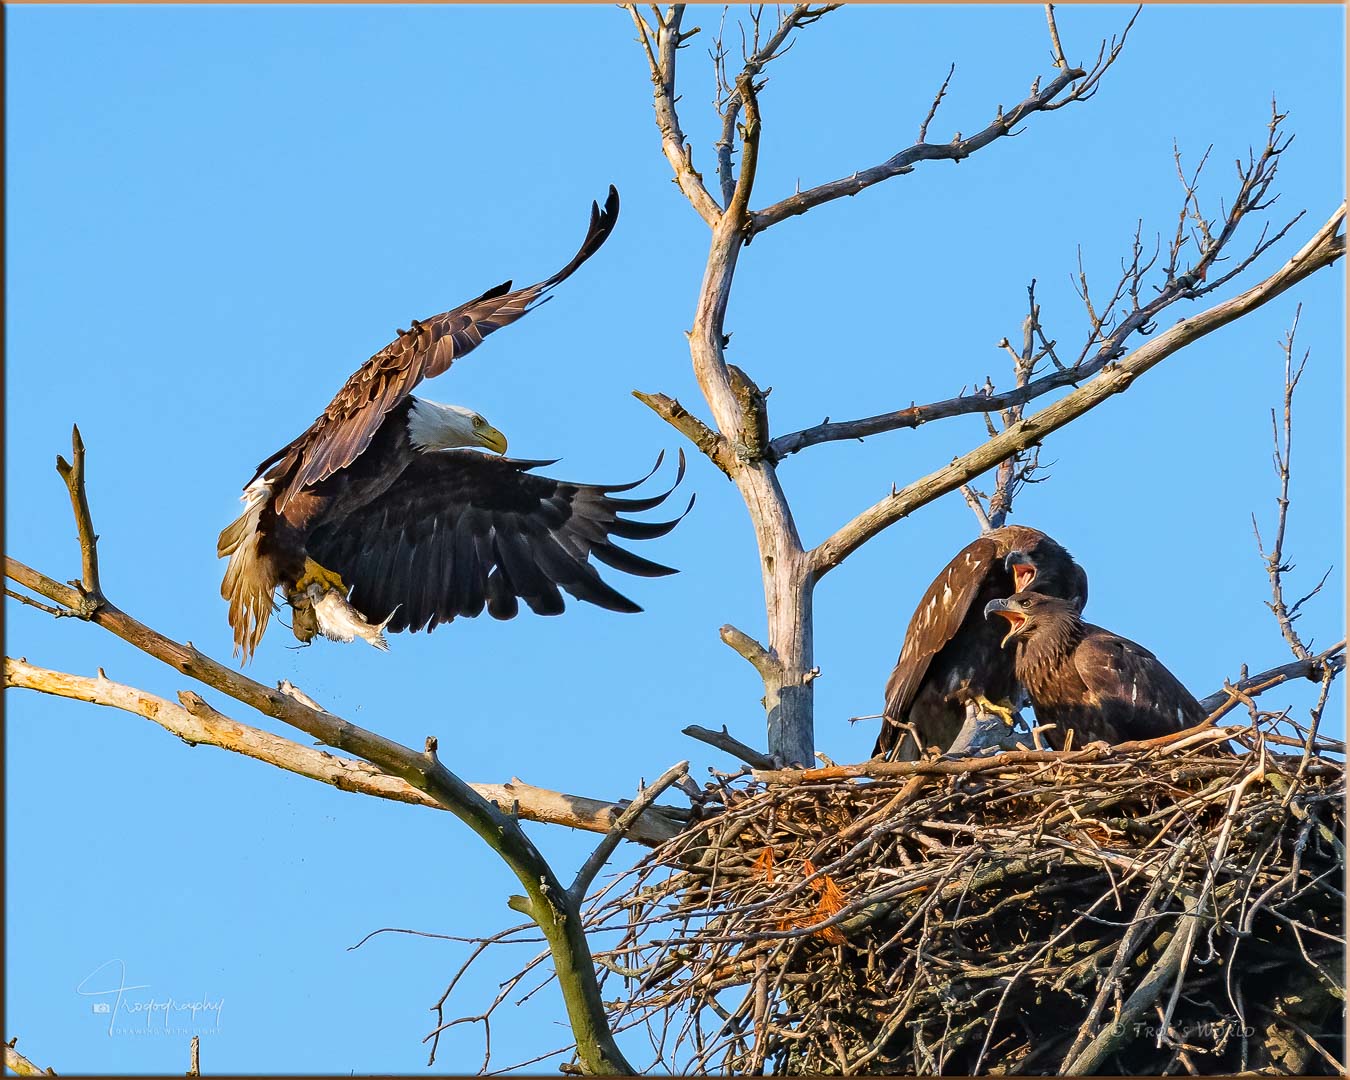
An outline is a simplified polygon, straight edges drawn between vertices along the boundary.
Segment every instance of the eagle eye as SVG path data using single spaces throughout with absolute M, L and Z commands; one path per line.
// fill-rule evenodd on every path
M 472 425 L 476 431 L 484 427 L 485 422 L 484 419 L 481 415 L 475 415 L 472 420 Z

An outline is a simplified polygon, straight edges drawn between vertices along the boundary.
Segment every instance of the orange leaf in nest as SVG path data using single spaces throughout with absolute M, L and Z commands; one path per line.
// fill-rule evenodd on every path
M 842 891 L 831 877 L 825 875 L 815 883 L 818 896 L 818 909 L 827 916 L 835 914 L 845 906 L 846 898 Z
M 809 884 L 818 896 L 813 922 L 819 922 L 829 918 L 842 910 L 846 903 L 845 895 L 832 878 L 827 873 Z M 814 935 L 822 938 L 831 944 L 843 944 L 846 940 L 846 936 L 835 927 L 828 927 L 815 931 Z M 805 860 L 803 868 L 808 877 L 816 871 L 811 860 Z
M 758 876 L 762 876 L 767 883 L 773 884 L 775 879 L 774 868 L 774 855 L 772 846 L 766 846 L 752 865 L 752 872 Z

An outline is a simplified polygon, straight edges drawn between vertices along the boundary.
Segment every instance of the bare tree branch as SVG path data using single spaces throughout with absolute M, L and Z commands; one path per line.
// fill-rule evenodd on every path
M 56 618 L 75 617 L 69 609 L 59 608 L 44 604 L 28 596 L 6 587 L 4 594 L 24 605 L 40 610 Z
M 761 126 L 753 71 L 743 69 L 736 79 L 736 95 L 745 120 L 741 126 L 742 165 L 724 212 L 713 220 L 703 215 L 713 227 L 712 242 L 688 343 L 695 375 L 717 425 L 715 433 L 663 395 L 638 395 L 646 403 L 687 435 L 735 481 L 750 512 L 760 553 L 769 627 L 768 654 L 775 658 L 773 665 L 758 665 L 765 680 L 765 701 L 770 750 L 786 761 L 809 762 L 813 757 L 811 674 L 813 670 L 809 575 L 804 550 L 789 506 L 764 447 L 756 447 L 761 417 L 744 405 L 756 395 L 737 395 L 725 357 L 725 316 L 737 260 L 744 241 L 755 174 Z M 802 8 L 787 16 L 788 30 L 824 10 Z M 657 69 L 670 77 L 665 84 L 673 100 L 673 48 L 669 65 L 657 59 Z M 678 7 L 661 24 L 678 23 Z M 765 63 L 775 51 L 751 53 Z M 684 191 L 698 207 L 699 192 Z
M 1299 618 L 1301 606 L 1321 590 L 1330 572 L 1330 568 L 1310 592 L 1291 605 L 1286 604 L 1283 591 L 1283 575 L 1294 567 L 1284 559 L 1284 545 L 1289 505 L 1292 440 L 1292 405 L 1295 391 L 1308 359 L 1306 350 L 1296 370 L 1293 365 L 1294 345 L 1301 308 L 1299 304 L 1292 324 L 1282 343 L 1284 358 L 1284 382 L 1282 426 L 1277 426 L 1276 413 L 1272 410 L 1273 461 L 1280 484 L 1277 523 L 1273 543 L 1269 552 L 1265 551 L 1254 513 L 1252 521 L 1258 549 L 1270 579 L 1272 598 L 1267 604 L 1278 622 L 1281 632 L 1296 658 L 1305 661 L 1311 653 L 1292 624 Z
M 17 1075 L 24 1076 L 53 1076 L 57 1075 L 53 1069 L 43 1069 L 36 1065 L 15 1049 L 17 1037 L 10 1040 L 4 1047 L 4 1063 L 6 1068 Z
M 30 690 L 115 708 L 149 719 L 191 745 L 216 746 L 346 791 L 442 810 L 448 809 L 424 791 L 363 761 L 335 755 L 233 720 L 217 711 L 193 691 L 180 691 L 178 704 L 130 686 L 114 682 L 101 673 L 96 679 L 38 667 L 22 659 L 4 658 L 4 687 Z M 603 833 L 609 831 L 626 811 L 626 806 L 542 789 L 517 780 L 504 784 L 469 784 L 478 794 L 504 812 L 526 820 Z M 672 808 L 656 808 L 640 817 L 627 832 L 629 838 L 652 846 L 679 833 L 688 816 Z
M 1233 684 L 1234 689 L 1253 696 L 1289 680 L 1303 678 L 1320 682 L 1329 671 L 1333 676 L 1344 670 L 1346 643 L 1344 639 L 1315 656 L 1311 656 L 1246 677 Z M 1228 691 L 1222 689 L 1200 700 L 1200 705 L 1210 714 L 1223 705 L 1230 696 Z
M 130 617 L 104 598 L 98 589 L 96 542 L 85 491 L 83 446 L 77 428 L 73 437 L 74 463 L 57 462 L 72 497 L 86 576 L 81 591 L 60 584 L 6 556 L 6 577 L 68 608 L 170 666 L 330 746 L 354 754 L 427 794 L 466 824 L 501 857 L 520 882 L 527 895 L 512 897 L 508 905 L 535 920 L 549 944 L 582 1065 L 591 1074 L 634 1074 L 610 1032 L 579 910 L 549 865 L 513 817 L 503 813 L 442 764 L 436 754 L 436 739 L 429 737 L 422 753 L 303 703 L 231 669 L 197 650 L 190 642 L 180 645 Z
M 816 206 L 847 196 L 852 196 L 882 181 L 912 172 L 917 163 L 926 160 L 950 160 L 958 162 L 1003 137 L 1018 134 L 1012 128 L 1036 113 L 1050 111 L 1072 102 L 1090 98 L 1102 76 L 1118 56 L 1139 13 L 1137 8 L 1118 41 L 1113 38 L 1108 56 L 1105 45 L 1093 69 L 1061 67 L 1060 74 L 1043 89 L 1039 89 L 1039 78 L 1028 97 L 1005 114 L 1000 106 L 996 118 L 977 134 L 963 139 L 959 133 L 947 144 L 933 144 L 923 141 L 937 103 L 922 126 L 919 142 L 899 152 L 881 164 L 792 195 L 752 215 L 747 231 L 747 240 L 784 219 L 804 213 Z M 1059 66 L 1062 54 L 1054 21 L 1050 15 L 1049 23 Z M 1082 80 L 1063 100 L 1056 101 L 1065 90 Z
M 1046 3 L 1045 7 L 1049 32 L 1051 39 L 1055 67 L 1060 70 L 1065 70 L 1068 66 L 1062 46 L 1060 42 L 1057 25 L 1054 15 L 1055 4 Z
M 934 98 L 929 110 L 919 128 L 917 142 L 921 144 L 926 141 L 928 127 L 935 117 L 939 107 L 946 94 L 955 70 L 955 63 L 952 63 L 944 80 Z
M 753 78 L 747 69 L 738 76 L 736 85 L 738 97 L 745 114 L 745 121 L 741 128 L 742 140 L 742 155 L 741 168 L 726 211 L 727 215 L 738 221 L 744 221 L 748 213 L 748 206 L 756 175 L 761 121 Z
M 1118 361 L 1107 364 L 1090 382 L 1032 416 L 1025 418 L 948 465 L 898 491 L 863 512 L 812 551 L 811 560 L 816 578 L 823 576 L 867 540 L 920 507 L 957 488 L 1013 454 L 1041 441 L 1045 436 L 1075 420 L 1111 396 L 1126 391 L 1136 378 L 1184 347 L 1261 306 L 1324 267 L 1330 266 L 1345 254 L 1345 237 L 1340 231 L 1346 214 L 1343 203 L 1302 249 L 1272 275 L 1245 292 L 1175 325 Z
M 79 587 L 84 595 L 85 606 L 96 606 L 102 599 L 97 550 L 97 536 L 94 532 L 83 482 L 85 462 L 85 449 L 78 427 L 72 429 L 73 465 L 58 454 L 55 467 L 67 487 L 78 532 L 81 551 L 82 577 Z
M 1087 72 L 1077 67 L 1059 74 L 1047 87 L 1032 94 L 1006 114 L 1002 114 L 977 134 L 963 140 L 959 135 L 947 144 L 917 143 L 899 152 L 881 164 L 797 193 L 752 214 L 747 231 L 747 239 L 753 237 L 785 219 L 802 214 L 815 207 L 848 196 L 853 196 L 880 182 L 913 172 L 917 163 L 926 160 L 962 160 L 1000 138 L 1013 134 L 1013 127 L 1031 115 L 1043 111 L 1073 82 L 1086 76 Z
M 654 90 L 654 106 L 664 152 L 675 174 L 676 182 L 691 204 L 707 224 L 715 227 L 721 216 L 721 211 L 693 164 L 692 150 L 681 128 L 676 107 L 676 53 L 686 40 L 699 32 L 699 27 L 685 33 L 680 31 L 685 5 L 675 4 L 664 14 L 653 8 L 654 27 L 646 21 L 635 4 L 625 5 L 634 22 L 646 54 Z
M 1263 200 L 1277 172 L 1280 156 L 1291 142 L 1278 129 L 1283 116 L 1273 112 L 1264 149 L 1240 173 L 1238 187 L 1222 228 L 1215 234 L 1199 212 L 1196 194 L 1199 170 L 1189 180 L 1181 173 L 1184 193 L 1177 235 L 1172 242 L 1165 280 L 1152 300 L 1140 300 L 1145 278 L 1159 257 L 1146 255 L 1140 228 L 1136 228 L 1131 257 L 1122 263 L 1122 273 L 1112 296 L 1102 305 L 1094 305 L 1081 261 L 1075 287 L 1084 303 L 1091 330 L 1075 361 L 1063 364 L 1043 329 L 1032 291 L 1030 329 L 1037 347 L 1029 352 L 1024 323 L 1024 350 L 1020 354 L 1003 340 L 999 343 L 1012 355 L 1019 377 L 1014 388 L 999 393 L 990 384 L 971 394 L 849 421 L 829 422 L 773 439 L 769 452 L 775 461 L 818 443 L 856 439 L 895 430 L 916 428 L 931 421 L 973 413 L 1008 413 L 1045 394 L 1080 383 L 1123 355 L 1133 334 L 1149 335 L 1163 311 L 1181 301 L 1198 299 L 1234 277 L 1283 236 L 1302 215 L 1298 215 L 1271 236 L 1265 228 L 1249 253 L 1222 279 L 1202 284 L 1212 266 L 1222 257 L 1246 216 L 1269 207 L 1273 200 Z M 1189 241 L 1184 226 L 1194 218 L 1204 224 L 1203 237 L 1197 240 L 1197 261 L 1184 272 L 1179 261 Z M 1047 357 L 1054 369 L 1036 378 L 1038 368 Z M 1129 311 L 1121 318 L 1118 313 L 1120 306 L 1128 301 Z
M 688 774 L 689 762 L 685 760 L 678 763 L 667 770 L 652 784 L 642 789 L 636 798 L 627 806 L 578 872 L 568 892 L 574 904 L 580 906 L 595 876 L 609 859 L 618 845 L 630 832 L 655 802 L 669 787 Z
M 985 508 L 978 500 L 973 506 L 980 507 L 976 517 L 982 517 L 982 531 L 1003 526 L 1011 512 L 1015 496 L 1025 484 L 1038 482 L 1033 478 L 1039 467 L 1039 445 L 1028 451 L 1020 451 L 1001 461 L 996 468 L 995 487 Z M 1023 323 L 1022 352 L 1013 349 L 1006 336 L 997 345 L 1009 353 L 1013 361 L 1015 386 L 1022 389 L 1028 385 L 1040 362 L 1048 355 L 1057 368 L 1062 368 L 1054 354 L 1054 342 L 1047 341 L 1040 324 L 1040 309 L 1035 296 L 1036 282 L 1034 278 L 1028 287 L 1028 313 Z M 999 412 L 1002 431 L 1023 419 L 1024 405 L 1017 404 Z M 987 431 L 992 438 L 999 432 L 989 413 L 985 413 Z M 963 486 L 962 490 L 970 504 L 969 487 Z M 1038 335 L 1042 345 L 1039 352 L 1036 347 Z M 992 384 L 986 388 L 992 394 Z
M 727 624 L 720 628 L 719 635 L 722 641 L 749 662 L 766 679 L 772 678 L 776 673 L 777 659 L 757 641 L 734 626 Z
M 993 527 L 983 501 L 984 496 L 968 484 L 963 484 L 959 489 L 968 505 L 976 517 L 981 534 L 989 532 Z
M 714 431 L 692 414 L 677 400 L 660 393 L 650 394 L 634 390 L 632 395 L 650 408 L 684 435 L 727 476 L 731 478 L 734 465 L 734 453 L 724 436 Z
M 697 740 L 713 746 L 731 755 L 755 768 L 774 768 L 778 764 L 769 756 L 731 736 L 724 725 L 721 731 L 715 731 L 696 725 L 691 725 L 682 729 L 682 733 Z
M 784 46 L 791 32 L 815 21 L 840 7 L 836 2 L 813 7 L 809 4 L 797 4 L 782 17 L 776 29 L 763 44 L 759 44 L 759 19 L 754 14 L 755 41 L 752 51 L 745 56 L 741 77 L 752 80 L 761 74 L 766 65 L 787 50 Z M 738 119 L 744 100 L 740 92 L 738 78 L 736 86 L 727 86 L 725 98 L 719 104 L 722 117 L 722 132 L 716 145 L 718 160 L 718 174 L 723 196 L 723 206 L 729 206 L 735 193 L 736 183 L 731 164 Z M 720 32 L 714 55 L 719 67 L 719 76 L 725 84 L 725 52 Z

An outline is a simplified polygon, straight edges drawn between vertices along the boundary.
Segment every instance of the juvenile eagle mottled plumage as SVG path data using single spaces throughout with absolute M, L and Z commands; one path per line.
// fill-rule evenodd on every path
M 383 630 L 417 630 L 483 611 L 505 620 L 517 614 L 519 599 L 540 615 L 562 612 L 562 592 L 615 611 L 641 610 L 601 579 L 590 557 L 626 573 L 655 577 L 675 571 L 619 548 L 611 538 L 648 539 L 665 534 L 676 522 L 635 523 L 620 514 L 654 508 L 670 493 L 639 499 L 615 497 L 636 484 L 597 486 L 554 480 L 530 472 L 546 462 L 496 458 L 456 447 L 480 447 L 504 454 L 506 438 L 472 410 L 421 400 L 410 393 L 424 379 L 439 375 L 494 331 L 521 318 L 599 249 L 613 230 L 620 206 L 613 186 L 603 209 L 593 203 L 585 241 L 565 267 L 539 283 L 513 291 L 509 281 L 450 311 L 413 324 L 354 373 L 306 431 L 260 464 L 245 492 L 246 512 L 221 533 L 217 553 L 230 559 L 222 586 L 237 649 L 247 659 L 257 647 L 273 609 L 273 591 L 280 586 L 293 609 L 295 636 L 307 641 L 319 631 L 343 641 L 358 636 L 384 648 Z
M 1058 725 L 1046 733 L 1051 747 L 1062 749 L 1066 730 L 1074 729 L 1076 746 L 1099 740 L 1111 743 L 1160 737 L 1204 721 L 1205 711 L 1178 679 L 1147 648 L 1098 626 L 1083 622 L 1076 608 L 1067 601 L 1033 592 L 1020 592 L 1008 598 L 989 601 L 985 612 L 992 624 L 1006 630 L 1005 643 L 1011 642 L 1016 677 L 1030 698 L 1038 723 Z
M 966 704 L 981 697 L 991 702 L 1012 701 L 1017 689 L 1011 656 L 999 648 L 1001 633 L 984 618 L 984 607 L 991 599 L 1005 597 L 1035 582 L 1038 590 L 1072 600 L 1080 610 L 1088 599 L 1086 575 L 1064 548 L 1041 531 L 1023 526 L 1005 526 L 984 534 L 960 551 L 929 586 L 912 615 L 896 666 L 887 682 L 883 722 L 872 754 L 895 760 L 911 760 L 931 744 L 946 750 L 959 733 L 966 718 Z M 919 746 L 900 724 L 912 724 L 923 742 Z

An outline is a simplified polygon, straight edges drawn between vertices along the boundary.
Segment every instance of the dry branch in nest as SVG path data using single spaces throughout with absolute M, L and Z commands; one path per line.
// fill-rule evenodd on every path
M 744 776 L 720 784 L 725 807 L 656 849 L 594 905 L 587 923 L 619 934 L 620 943 L 596 958 L 625 984 L 612 1018 L 616 1030 L 645 1026 L 665 1068 L 691 1072 L 881 1074 L 1280 1072 L 1340 1071 L 1343 988 L 1344 767 L 1322 742 L 1281 715 L 1263 714 L 1225 743 L 1208 732 L 1161 746 L 1105 749 L 1094 761 L 1068 752 L 1001 764 L 969 758 L 970 770 L 942 775 L 918 763 L 897 775 L 767 784 Z

